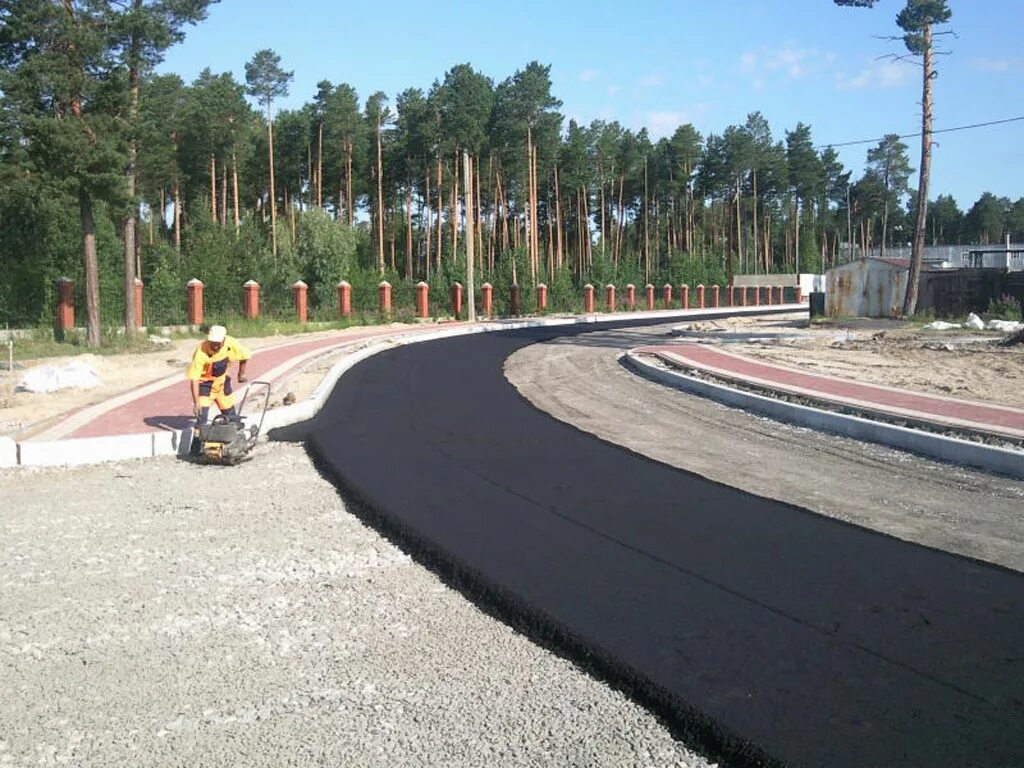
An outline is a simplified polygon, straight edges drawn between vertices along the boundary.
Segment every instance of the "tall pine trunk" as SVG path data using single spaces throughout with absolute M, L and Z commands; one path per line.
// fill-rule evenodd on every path
M 209 162 L 210 190 L 210 204 L 211 222 L 217 223 L 217 184 L 216 161 L 215 155 L 211 153 Z
M 124 326 L 126 335 L 134 335 L 136 325 L 134 291 L 134 285 L 137 274 L 136 267 L 136 244 L 137 236 L 136 213 L 138 143 L 133 130 L 127 146 L 128 156 L 126 170 L 126 190 L 128 197 L 128 211 L 123 222 L 123 233 L 124 255 L 123 262 Z M 129 125 L 134 129 L 138 122 L 141 76 L 139 66 L 141 55 L 141 43 L 133 33 L 129 45 Z M 142 0 L 133 0 L 133 8 L 136 13 L 141 9 Z
M 437 212 L 436 231 L 437 237 L 436 244 L 435 265 L 436 269 L 440 270 L 442 257 L 443 241 L 443 164 L 439 153 L 437 159 L 437 174 L 436 178 L 437 194 Z
M 277 251 L 276 224 L 276 192 L 275 188 L 273 127 L 272 114 L 268 104 L 268 141 L 270 196 L 271 227 L 272 254 L 276 261 Z
M 424 172 L 424 204 L 425 227 L 424 248 L 424 263 L 425 275 L 424 277 L 429 283 L 432 251 L 432 211 L 430 203 L 431 195 L 431 186 L 430 181 L 431 173 L 431 169 L 429 165 L 425 165 Z
M 317 202 L 317 207 L 323 209 L 323 123 L 321 122 L 318 128 L 318 141 L 317 164 L 316 176 Z
M 794 251 L 794 271 L 799 274 L 800 264 L 800 213 L 801 209 L 799 196 L 795 196 L 795 228 Z
M 174 198 L 173 202 L 174 208 L 174 246 L 176 254 L 180 257 L 181 251 L 181 201 L 180 184 L 179 180 L 175 179 L 173 192 Z
M 236 233 L 236 240 L 240 233 L 240 212 L 239 189 L 239 182 L 236 155 L 234 150 L 232 150 L 232 177 L 233 195 L 234 221 Z
M 378 113 L 377 129 L 376 133 L 377 151 L 376 165 L 377 181 L 377 238 L 378 242 L 377 255 L 379 273 L 384 274 L 384 231 L 383 218 L 384 214 L 383 205 L 382 151 L 381 126 L 380 114 Z
M 563 233 L 561 201 L 559 185 L 558 167 L 556 163 L 554 170 L 555 217 L 557 221 L 557 238 L 555 248 L 555 263 L 558 268 L 562 267 L 563 257 Z
M 924 31 L 922 119 L 921 158 L 917 199 L 915 230 L 907 289 L 901 313 L 906 317 L 913 317 L 916 311 L 927 221 L 927 206 L 930 175 L 932 123 L 932 82 L 934 78 L 931 24 L 926 21 Z
M 91 347 L 99 347 L 101 342 L 100 331 L 100 310 L 98 265 L 92 197 L 84 188 L 79 188 L 79 199 L 80 219 L 83 238 L 83 252 L 86 287 L 87 343 Z M 134 292 L 131 303 L 134 304 Z
M 406 279 L 411 280 L 413 276 L 413 239 L 412 235 L 413 231 L 412 226 L 412 185 L 410 181 L 407 187 L 406 192 L 406 225 L 405 232 L 406 236 L 405 251 L 406 260 L 405 273 Z
M 221 172 L 221 190 L 220 199 L 219 224 L 226 227 L 227 221 L 228 176 L 226 163 L 222 163 Z
M 753 206 L 753 240 L 753 258 L 756 274 L 759 262 L 758 210 L 757 172 L 755 168 L 752 172 Z

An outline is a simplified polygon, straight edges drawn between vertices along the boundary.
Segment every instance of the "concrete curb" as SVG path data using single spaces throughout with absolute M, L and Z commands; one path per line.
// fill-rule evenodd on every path
M 267 411 L 260 439 L 265 441 L 268 430 L 311 418 L 318 412 L 341 376 L 352 367 L 368 357 L 398 345 L 425 342 L 474 333 L 504 331 L 537 327 L 584 324 L 632 319 L 649 319 L 653 322 L 671 319 L 697 318 L 709 314 L 722 315 L 762 314 L 804 311 L 806 306 L 794 304 L 772 306 L 665 310 L 593 314 L 570 317 L 556 317 L 485 321 L 473 326 L 462 325 L 430 332 L 387 335 L 365 341 L 363 346 L 339 361 L 324 378 L 309 397 L 301 402 Z M 187 454 L 191 441 L 192 427 L 183 429 L 110 436 L 27 441 L 16 443 L 9 438 L 0 438 L 0 467 L 29 467 L 78 466 L 128 459 Z M 139 396 L 139 392 L 117 396 L 127 401 Z M 165 386 L 167 381 L 177 376 L 151 383 L 152 387 Z
M 860 440 L 882 444 L 948 462 L 1024 479 L 1024 453 L 870 420 L 859 417 L 820 410 L 728 387 L 657 366 L 631 351 L 621 356 L 620 360 L 633 371 L 653 381 L 714 400 L 723 404 L 761 414 L 779 420 Z

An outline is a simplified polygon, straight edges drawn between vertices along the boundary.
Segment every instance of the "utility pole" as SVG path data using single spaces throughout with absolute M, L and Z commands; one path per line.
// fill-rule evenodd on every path
M 846 189 L 847 221 L 848 229 L 848 244 L 849 256 L 848 261 L 852 261 L 854 257 L 852 234 L 852 217 L 850 199 L 850 186 L 847 182 Z
M 467 317 L 469 322 L 475 322 L 474 273 L 474 221 L 472 164 L 468 151 L 463 151 L 463 171 L 465 182 L 466 232 L 466 245 L 467 255 L 466 278 Z

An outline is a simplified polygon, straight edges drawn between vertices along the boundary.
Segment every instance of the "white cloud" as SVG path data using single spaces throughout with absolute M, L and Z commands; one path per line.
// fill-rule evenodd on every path
M 836 78 L 836 86 L 838 90 L 843 91 L 900 87 L 908 83 L 916 82 L 917 68 L 905 61 L 883 61 L 875 60 L 865 69 L 853 76 L 849 76 L 844 73 L 837 73 Z
M 600 74 L 599 70 L 593 69 L 585 69 L 580 72 L 579 78 L 581 82 L 589 82 L 593 80 Z
M 640 84 L 640 88 L 650 88 L 660 86 L 663 82 L 662 77 L 658 74 L 648 74 L 641 79 Z
M 789 42 L 778 48 L 762 47 L 756 50 L 743 53 L 740 57 L 739 64 L 741 73 L 756 75 L 763 83 L 763 75 L 777 73 L 785 75 L 792 79 L 802 78 L 813 69 L 821 54 L 815 49 L 798 48 Z
M 975 59 L 970 62 L 971 68 L 977 71 L 993 73 L 1003 73 L 1024 71 L 1024 58 L 1004 58 L 1002 59 Z
M 688 122 L 685 111 L 654 111 L 646 113 L 643 121 L 644 125 L 648 130 L 653 140 L 672 135 L 677 127 Z
M 657 140 L 664 137 L 670 137 L 679 126 L 693 122 L 713 109 L 713 104 L 703 102 L 692 105 L 689 109 L 680 111 L 650 111 L 638 116 L 638 121 L 637 129 L 646 127 L 652 139 Z
M 621 88 L 618 84 L 610 84 L 607 89 L 607 94 L 610 96 L 615 96 L 620 92 Z

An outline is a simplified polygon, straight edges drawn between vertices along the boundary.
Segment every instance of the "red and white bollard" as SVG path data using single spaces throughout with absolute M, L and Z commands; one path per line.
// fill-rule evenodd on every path
M 55 321 L 55 335 L 58 341 L 63 341 L 69 331 L 73 331 L 75 322 L 74 303 L 74 281 L 62 276 L 55 281 L 57 296 L 57 305 Z
M 655 305 L 654 292 L 654 286 L 650 284 L 645 285 L 646 303 L 647 310 L 653 310 Z
M 626 287 L 626 305 L 629 310 L 632 311 L 635 309 L 635 285 L 629 283 Z
M 463 289 L 461 283 L 456 282 L 451 285 L 450 292 L 451 311 L 455 319 L 459 319 L 462 311 Z
M 720 308 L 720 286 L 716 284 L 711 287 L 711 302 L 712 308 Z
M 594 314 L 594 286 L 588 283 L 584 286 L 583 291 L 584 313 L 589 314 Z
M 392 309 L 391 294 L 391 286 L 389 282 L 385 281 L 381 281 L 378 286 L 379 310 L 380 314 L 385 315 L 390 315 Z
M 243 284 L 243 316 L 248 319 L 254 319 L 259 316 L 260 308 L 260 284 L 253 280 L 250 280 Z
M 300 280 L 293 284 L 293 300 L 297 316 L 298 322 L 303 323 L 307 322 L 308 314 L 308 285 L 304 282 Z
M 688 284 L 683 284 L 680 288 L 680 295 L 681 307 L 685 310 L 689 308 L 689 288 Z
M 705 309 L 705 298 L 706 290 L 704 284 L 698 284 L 696 289 L 697 293 L 697 307 L 701 309 Z
M 337 284 L 338 304 L 338 309 L 340 317 L 348 317 L 352 314 L 351 303 L 351 285 L 346 281 L 342 280 Z
M 673 293 L 673 288 L 671 284 L 664 284 L 662 292 L 663 304 L 665 309 L 672 309 Z
M 486 317 L 491 317 L 493 308 L 493 286 L 489 283 L 483 283 L 481 286 L 481 314 Z
M 416 314 L 419 319 L 424 319 L 429 318 L 429 286 L 425 281 L 420 281 L 415 287 Z
M 542 283 L 538 284 L 536 289 L 537 307 L 538 312 L 545 312 L 547 308 L 547 292 L 548 290 L 546 285 Z
M 204 313 L 203 295 L 204 283 L 196 278 L 192 278 L 186 285 L 187 307 L 188 324 L 193 325 L 202 325 Z
M 616 287 L 612 284 L 608 284 L 605 289 L 606 293 L 606 307 L 608 312 L 614 312 L 616 309 Z

